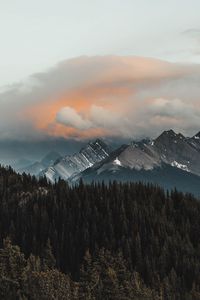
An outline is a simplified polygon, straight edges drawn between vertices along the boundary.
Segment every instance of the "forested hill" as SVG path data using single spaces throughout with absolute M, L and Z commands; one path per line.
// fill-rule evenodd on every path
M 60 180 L 53 185 L 48 183 L 45 178 L 38 180 L 27 175 L 18 175 L 10 168 L 0 168 L 0 248 L 0 294 L 7 293 L 6 286 L 10 292 L 15 291 L 27 298 L 15 298 L 19 299 L 145 299 L 178 299 L 183 300 L 200 299 L 200 203 L 190 195 L 184 195 L 176 190 L 166 193 L 158 187 L 139 183 L 120 183 L 114 182 L 107 185 L 101 183 L 86 185 L 81 182 L 77 186 L 71 187 L 65 182 Z M 62 296 L 53 298 L 49 296 L 33 296 L 36 288 L 46 289 L 47 285 L 55 292 L 57 288 Z M 2 241 L 9 236 L 13 244 L 19 245 L 25 256 L 24 258 L 18 247 L 11 246 L 9 239 Z M 66 297 L 67 283 L 70 296 Z

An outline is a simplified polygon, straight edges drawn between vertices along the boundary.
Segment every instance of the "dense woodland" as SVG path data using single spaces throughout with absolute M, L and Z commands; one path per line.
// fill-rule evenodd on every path
M 52 186 L 44 177 L 39 180 L 26 174 L 18 175 L 10 168 L 0 167 L 0 299 L 106 299 L 153 299 L 187 300 L 200 299 L 200 203 L 191 195 L 185 195 L 176 191 L 166 192 L 159 187 L 140 183 L 120 183 L 114 182 L 107 184 L 101 183 L 85 184 L 81 181 L 77 186 L 70 186 L 61 179 Z

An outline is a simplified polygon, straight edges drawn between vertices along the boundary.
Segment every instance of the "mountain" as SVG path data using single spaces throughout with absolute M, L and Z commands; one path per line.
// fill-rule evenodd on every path
M 200 132 L 199 132 L 191 138 L 189 139 L 189 143 L 195 148 L 198 150 L 200 150 Z
M 185 137 L 181 134 L 177 134 L 172 130 L 165 131 L 154 141 L 154 146 L 159 154 L 163 161 L 175 167 L 177 167 L 189 172 L 193 173 L 200 176 L 200 142 L 198 147 L 198 143 L 194 137 L 189 139 Z
M 25 167 L 18 169 L 19 173 L 23 173 L 24 172 L 28 174 L 35 175 L 37 176 L 38 175 L 49 166 L 53 165 L 55 161 L 56 161 L 61 158 L 61 155 L 58 153 L 54 151 L 51 151 L 40 161 L 35 162 L 31 164 L 25 166 Z
M 104 159 L 109 156 L 110 152 L 110 150 L 108 146 L 102 140 L 98 139 L 93 142 L 90 142 L 77 153 L 73 155 L 68 155 L 58 160 L 52 165 L 42 172 L 41 175 L 45 175 L 51 182 L 54 182 L 56 179 L 61 178 L 67 180 L 68 178 L 77 174 L 92 166 L 96 163 Z
M 165 164 L 164 163 L 161 167 L 157 167 L 151 170 L 147 170 L 143 169 L 139 170 L 134 169 L 126 168 L 120 166 L 102 170 L 99 173 L 99 170 L 94 168 L 90 168 L 79 174 L 71 178 L 71 182 L 78 182 L 82 178 L 85 182 L 89 183 L 94 182 L 99 182 L 103 181 L 107 183 L 114 180 L 122 182 L 137 182 L 150 183 L 158 185 L 166 189 L 170 190 L 176 188 L 183 192 L 191 193 L 199 197 L 200 195 L 200 177 L 191 173 L 189 173 L 178 168 Z
M 18 172 L 22 174 L 23 172 L 27 174 L 33 175 L 37 175 L 36 176 L 43 170 L 44 170 L 45 166 L 40 162 L 36 162 L 32 163 L 32 164 L 18 170 Z
M 25 168 L 29 165 L 33 164 L 33 161 L 29 160 L 25 158 L 21 158 L 23 159 L 18 159 L 18 160 L 12 163 L 9 164 L 13 167 L 11 168 L 15 169 L 17 171 L 21 169 Z
M 57 160 L 61 158 L 61 155 L 58 153 L 54 151 L 52 151 L 48 153 L 41 161 L 42 165 L 46 166 L 44 167 L 49 167 L 49 166 L 54 164 Z
M 185 192 L 195 193 L 196 195 L 200 195 L 200 142 L 196 135 L 192 138 L 187 138 L 180 134 L 176 134 L 173 130 L 169 130 L 163 132 L 159 137 L 154 140 L 144 140 L 137 142 L 133 142 L 129 145 L 125 145 L 110 154 L 109 157 L 78 174 L 73 175 L 69 180 L 72 182 L 76 182 L 81 178 L 87 182 L 104 180 L 105 181 L 113 180 L 126 181 L 139 181 L 156 183 L 168 189 L 176 187 Z

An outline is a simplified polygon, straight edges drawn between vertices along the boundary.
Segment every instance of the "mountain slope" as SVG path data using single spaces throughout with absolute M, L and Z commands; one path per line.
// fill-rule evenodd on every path
M 25 173 L 38 176 L 39 174 L 49 166 L 53 165 L 55 161 L 61 158 L 61 155 L 58 153 L 54 151 L 52 151 L 48 153 L 41 161 L 35 162 L 22 168 L 18 170 L 20 174 L 21 173 L 25 172 Z
M 104 159 L 109 156 L 110 152 L 109 148 L 104 142 L 99 139 L 95 140 L 97 141 L 91 142 L 90 142 L 76 154 L 68 156 L 66 156 L 59 160 L 52 166 L 46 169 L 43 173 L 51 182 L 54 182 L 56 179 L 61 178 L 66 180 L 73 175 L 81 172 L 90 167 L 96 163 Z
M 43 177 L 38 180 L 29 176 L 16 174 L 11 168 L 0 168 L 0 242 L 0 278 L 1 282 L 0 291 L 1 299 L 17 299 L 15 295 L 20 295 L 21 299 L 46 299 L 65 299 L 146 299 L 150 300 L 163 299 L 167 300 L 177 299 L 186 300 L 199 299 L 200 285 L 199 271 L 200 267 L 199 251 L 200 243 L 200 224 L 199 220 L 200 212 L 200 203 L 190 195 L 184 195 L 176 191 L 166 193 L 158 187 L 148 185 L 120 183 L 83 185 L 84 183 L 70 187 L 66 182 L 59 181 L 51 186 Z M 159 292 L 159 298 L 144 293 L 138 294 L 138 290 L 143 284 Z M 20 252 L 19 248 L 11 245 L 10 239 L 5 237 L 11 237 L 24 253 Z M 70 282 L 66 283 L 61 272 L 65 273 Z M 133 298 L 131 285 L 137 292 Z M 73 298 L 69 292 L 70 287 L 73 288 Z M 77 281 L 72 284 L 71 279 Z
M 110 154 L 109 157 L 84 171 L 71 177 L 69 180 L 72 182 L 76 182 L 81 178 L 87 182 L 104 180 L 105 181 L 113 180 L 124 181 L 139 181 L 155 183 L 169 189 L 176 187 L 185 192 L 190 192 L 200 196 L 200 147 L 198 150 L 198 145 L 192 145 L 192 139 L 198 142 L 197 138 L 188 139 L 181 134 L 176 134 L 173 130 L 168 131 L 164 131 L 158 138 L 153 141 L 147 140 L 143 140 L 139 142 L 135 142 L 120 148 Z
M 198 149 L 197 143 L 192 144 L 192 140 L 185 137 L 181 134 L 176 134 L 174 131 L 170 130 L 168 131 L 164 131 L 154 142 L 154 146 L 159 154 L 163 161 L 176 167 L 182 168 L 182 169 L 200 176 L 200 143 Z
M 200 151 L 200 132 L 199 132 L 191 138 L 188 139 L 188 141 L 193 147 L 199 151 Z
M 143 169 L 139 170 L 127 168 L 122 167 L 118 165 L 116 168 L 104 169 L 99 173 L 99 169 L 90 168 L 86 170 L 80 174 L 70 179 L 73 182 L 78 182 L 81 178 L 87 183 L 104 181 L 105 182 L 114 181 L 114 180 L 122 182 L 139 182 L 156 184 L 166 189 L 170 190 L 176 188 L 184 192 L 191 193 L 200 198 L 200 177 L 175 167 L 166 164 L 162 164 L 162 166 L 155 168 L 151 170 L 145 170 Z

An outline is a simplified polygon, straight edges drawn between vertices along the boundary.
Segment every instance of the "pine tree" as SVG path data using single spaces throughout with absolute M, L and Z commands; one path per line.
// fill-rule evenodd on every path
M 56 262 L 55 258 L 53 254 L 51 244 L 49 239 L 48 238 L 46 245 L 43 250 L 42 253 L 41 259 L 42 261 L 42 269 L 45 271 L 49 269 L 51 269 L 55 268 Z
M 26 279 L 27 274 L 26 273 L 26 261 L 24 256 L 25 255 L 20 252 L 20 248 L 17 246 L 13 246 L 10 239 L 6 238 L 3 243 L 4 248 L 0 250 L 0 295 L 1 299 L 23 299 L 23 285 Z

